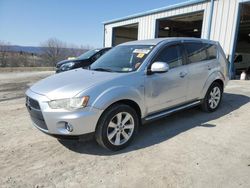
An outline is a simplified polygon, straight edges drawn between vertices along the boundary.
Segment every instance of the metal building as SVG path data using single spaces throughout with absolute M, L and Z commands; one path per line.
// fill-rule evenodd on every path
M 107 47 L 113 46 L 127 41 L 149 39 L 161 37 L 171 37 L 175 36 L 194 37 L 199 37 L 219 41 L 230 61 L 230 72 L 232 76 L 234 73 L 234 59 L 236 53 L 250 53 L 250 0 L 192 0 L 186 2 L 145 12 L 125 17 L 126 18 L 115 19 L 104 23 L 104 46 Z

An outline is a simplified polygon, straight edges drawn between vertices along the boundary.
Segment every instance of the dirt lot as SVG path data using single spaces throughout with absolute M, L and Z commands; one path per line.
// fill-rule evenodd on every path
M 0 119 L 1 123 L 0 138 L 0 187 L 130 187 L 233 187 L 250 187 L 250 87 L 250 81 L 231 81 L 227 87 L 221 107 L 217 112 L 209 114 L 201 112 L 198 108 L 181 112 L 169 117 L 142 127 L 136 140 L 128 149 L 115 153 L 109 152 L 99 147 L 94 140 L 81 142 L 71 141 L 59 141 L 42 133 L 33 127 L 24 105 L 24 91 L 34 82 L 53 73 L 51 72 L 34 72 L 30 73 L 0 73 Z

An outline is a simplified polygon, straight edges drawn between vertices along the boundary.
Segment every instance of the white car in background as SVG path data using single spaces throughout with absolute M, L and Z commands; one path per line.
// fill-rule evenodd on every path
M 250 71 L 250 54 L 248 53 L 236 53 L 235 60 L 234 59 L 234 64 L 236 72 L 236 74 L 240 74 L 244 71 L 246 71 L 249 75 Z

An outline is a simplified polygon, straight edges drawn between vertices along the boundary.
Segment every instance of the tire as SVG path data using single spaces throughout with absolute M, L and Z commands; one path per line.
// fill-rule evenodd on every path
M 132 141 L 136 135 L 136 134 L 138 130 L 139 123 L 139 119 L 137 114 L 135 110 L 129 106 L 124 104 L 115 104 L 110 107 L 104 111 L 98 122 L 97 127 L 95 133 L 95 137 L 98 144 L 105 148 L 113 151 L 117 151 L 122 149 L 128 146 Z
M 223 93 L 223 89 L 221 85 L 219 83 L 215 82 L 209 87 L 209 88 L 204 99 L 203 100 L 201 107 L 203 111 L 208 112 L 213 112 L 217 110 L 221 102 Z

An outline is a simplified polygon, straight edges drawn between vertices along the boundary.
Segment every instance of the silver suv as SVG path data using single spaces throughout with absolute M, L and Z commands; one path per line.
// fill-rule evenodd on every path
M 76 137 L 90 133 L 94 133 L 96 139 L 99 144 L 104 147 L 111 150 L 119 150 L 127 146 L 133 139 L 136 135 L 139 125 L 168 115 L 174 112 L 184 109 L 200 105 L 202 109 L 208 112 L 213 112 L 219 107 L 222 97 L 223 90 L 228 80 L 228 76 L 227 61 L 224 53 L 219 43 L 206 40 L 187 38 L 163 38 L 159 39 L 129 42 L 117 46 L 108 52 L 94 63 L 86 70 L 81 68 L 73 70 L 60 74 L 54 75 L 40 81 L 27 90 L 26 105 L 34 125 L 40 130 L 50 135 L 57 137 Z

